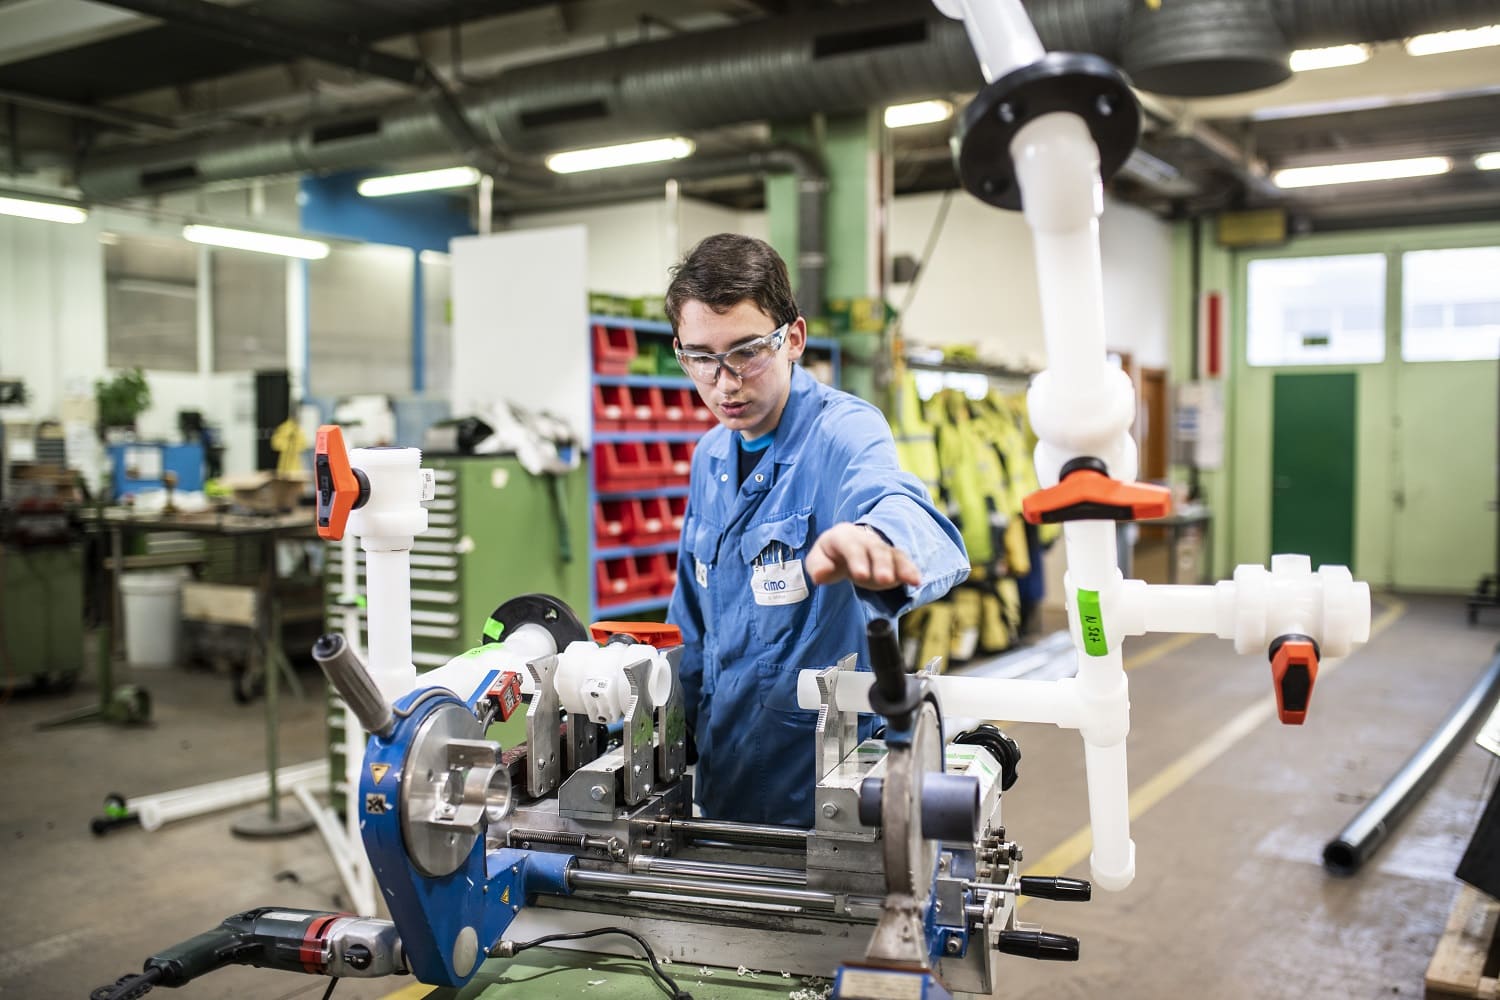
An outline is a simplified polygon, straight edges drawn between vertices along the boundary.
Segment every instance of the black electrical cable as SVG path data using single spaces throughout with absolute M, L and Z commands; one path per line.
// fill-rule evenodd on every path
M 91 1000 L 135 1000 L 151 991 L 152 987 L 160 981 L 163 972 L 157 967 L 140 974 L 130 974 L 122 977 L 114 983 L 96 989 L 90 993 Z
M 329 1000 L 333 993 L 335 988 L 340 981 L 338 977 L 332 977 L 327 988 L 323 994 L 321 1000 Z
M 691 994 L 681 990 L 673 979 L 667 975 L 658 962 L 653 950 L 646 940 L 638 934 L 627 929 L 616 927 L 604 927 L 586 931 L 550 934 L 525 942 L 509 942 L 512 955 L 517 954 L 524 950 L 555 941 L 575 940 L 610 934 L 625 936 L 636 942 L 644 952 L 652 970 L 664 986 L 672 1000 L 693 1000 Z

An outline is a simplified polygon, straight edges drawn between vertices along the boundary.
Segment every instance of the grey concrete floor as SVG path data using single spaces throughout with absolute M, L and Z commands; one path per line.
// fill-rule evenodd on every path
M 1028 901 L 1021 918 L 1082 939 L 1083 958 L 1076 966 L 1010 961 L 1000 997 L 1414 998 L 1458 887 L 1451 876 L 1490 785 L 1492 757 L 1467 745 L 1432 791 L 1358 878 L 1330 879 L 1319 866 L 1322 846 L 1425 739 L 1485 668 L 1500 632 L 1500 615 L 1466 628 L 1462 601 L 1452 598 L 1380 599 L 1390 624 L 1371 644 L 1318 681 L 1308 725 L 1295 729 L 1264 720 L 1235 740 L 1224 729 L 1247 708 L 1272 698 L 1264 658 L 1238 656 L 1217 640 L 1144 640 L 1127 647 L 1133 709 L 1130 763 L 1139 874 L 1132 888 L 1083 905 Z M 262 704 L 236 705 L 225 677 L 174 670 L 136 673 L 156 698 L 155 724 L 141 729 L 90 726 L 39 731 L 34 724 L 96 697 L 86 685 L 67 697 L 15 694 L 0 710 L 0 992 L 20 998 L 76 998 L 138 966 L 148 953 L 209 928 L 230 913 L 259 904 L 335 908 L 339 883 L 317 834 L 270 842 L 238 840 L 229 832 L 233 813 L 185 821 L 151 833 L 129 828 L 97 839 L 87 829 L 107 793 L 139 794 L 244 774 L 265 766 Z M 1005 797 L 1006 820 L 1033 873 L 1087 875 L 1082 758 L 1077 736 L 1048 727 L 1014 726 L 1025 755 L 1019 784 Z M 320 995 L 325 983 L 286 973 L 231 968 L 167 996 L 277 1000 Z M 320 756 L 324 738 L 320 701 L 282 703 L 282 762 L 300 762 Z M 410 980 L 340 984 L 340 1000 L 373 1000 L 405 987 Z

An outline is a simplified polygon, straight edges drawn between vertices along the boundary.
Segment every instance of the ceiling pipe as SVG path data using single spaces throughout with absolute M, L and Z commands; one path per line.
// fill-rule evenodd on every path
M 799 120 L 816 113 L 850 112 L 902 100 L 977 89 L 982 80 L 962 26 L 917 0 L 876 0 L 509 69 L 460 96 L 464 116 L 496 147 L 530 154 L 657 136 L 745 122 Z M 1207 75 L 1208 84 L 1230 89 L 1262 84 L 1271 59 L 1285 59 L 1285 49 L 1324 40 L 1335 25 L 1344 27 L 1340 41 L 1366 42 L 1494 20 L 1494 0 L 1176 0 L 1155 10 L 1137 0 L 1033 0 L 1027 6 L 1048 49 L 1094 51 L 1123 64 L 1126 73 L 1155 75 L 1156 86 L 1173 87 L 1174 67 L 1203 90 L 1205 75 L 1195 60 L 1201 39 L 1162 12 L 1227 12 L 1255 20 L 1264 52 L 1242 60 L 1254 79 Z M 78 186 L 93 198 L 116 198 L 270 174 L 375 167 L 441 154 L 456 144 L 440 113 L 423 100 L 313 120 L 279 129 L 246 130 L 190 142 L 166 143 L 89 156 L 78 169 Z M 497 186 L 502 192 L 549 186 L 515 160 L 497 167 Z M 141 4 L 183 4 L 190 0 L 121 0 Z M 1132 66 L 1131 58 L 1152 60 L 1147 66 Z

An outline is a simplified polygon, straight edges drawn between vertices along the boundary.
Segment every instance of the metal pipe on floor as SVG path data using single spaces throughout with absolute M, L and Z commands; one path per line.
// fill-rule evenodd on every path
M 1376 797 L 1366 804 L 1335 838 L 1324 845 L 1323 860 L 1325 869 L 1333 875 L 1352 876 L 1372 856 L 1393 829 L 1435 782 L 1450 759 L 1484 720 L 1500 695 L 1500 654 L 1497 654 L 1467 694 L 1432 735 L 1407 761 Z

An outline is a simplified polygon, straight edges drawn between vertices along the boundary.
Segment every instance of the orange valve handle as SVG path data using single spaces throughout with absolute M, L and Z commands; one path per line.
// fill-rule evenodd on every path
M 592 624 L 589 628 L 590 633 L 595 642 L 602 644 L 606 643 L 613 637 L 619 635 L 628 636 L 640 643 L 662 649 L 682 644 L 681 632 L 677 626 L 653 622 L 600 621 Z
M 363 472 L 350 466 L 341 430 L 337 425 L 323 425 L 317 430 L 315 452 L 316 520 L 319 536 L 329 540 L 341 540 L 344 534 L 350 512 L 365 505 L 369 498 L 369 483 Z
M 1269 650 L 1273 683 L 1276 697 L 1278 716 L 1283 724 L 1300 725 L 1305 722 L 1312 692 L 1317 676 L 1320 657 L 1320 651 L 1315 640 L 1305 635 L 1289 634 L 1274 639 Z
M 1031 524 L 1056 523 L 1078 520 L 1100 520 L 1131 521 L 1165 517 L 1171 511 L 1171 496 L 1169 488 L 1139 483 L 1126 483 L 1110 478 L 1102 461 L 1089 457 L 1074 458 L 1063 466 L 1059 482 L 1055 485 L 1032 493 L 1023 499 L 1023 517 Z

